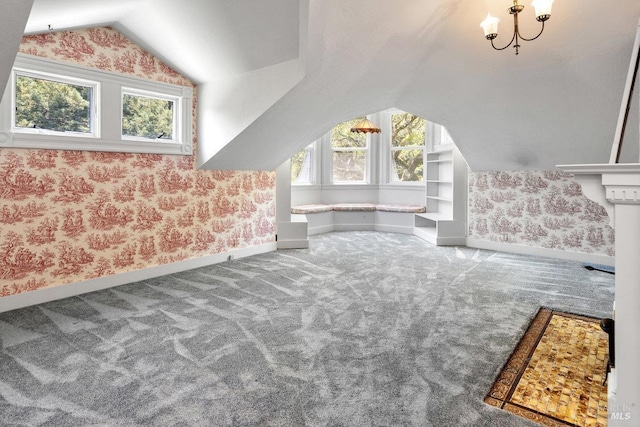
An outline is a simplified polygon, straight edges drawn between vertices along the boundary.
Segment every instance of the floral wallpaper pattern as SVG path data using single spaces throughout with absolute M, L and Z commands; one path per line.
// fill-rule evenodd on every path
M 249 247 L 273 242 L 275 237 L 275 172 L 221 171 L 198 171 L 195 165 L 195 156 L 181 156 L 52 150 L 0 149 L 0 296 L 4 296 L 223 252 L 236 248 Z M 193 87 L 188 80 L 111 28 L 91 29 L 24 36 L 19 52 L 140 77 Z M 194 98 L 194 147 L 197 102 Z
M 479 172 L 471 173 L 469 179 L 469 236 L 473 238 L 576 252 L 614 256 L 614 231 L 609 225 L 609 219 L 605 209 L 584 196 L 580 186 L 569 173 L 557 171 L 517 171 L 515 172 Z

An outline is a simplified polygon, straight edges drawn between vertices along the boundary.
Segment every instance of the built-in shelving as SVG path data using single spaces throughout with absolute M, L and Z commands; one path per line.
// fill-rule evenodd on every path
M 457 245 L 466 243 L 466 215 L 467 193 L 467 165 L 454 144 L 447 144 L 427 153 L 425 164 L 426 202 L 427 212 L 415 215 L 415 224 L 414 233 L 418 236 L 437 245 Z

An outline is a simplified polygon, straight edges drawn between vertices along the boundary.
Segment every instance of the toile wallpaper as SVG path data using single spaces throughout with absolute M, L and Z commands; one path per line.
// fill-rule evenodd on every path
M 580 186 L 569 173 L 557 171 L 516 171 L 514 172 L 474 172 L 469 175 L 469 237 L 499 242 L 610 256 L 614 256 L 614 231 L 609 225 L 609 218 L 605 209 L 584 196 Z
M 218 171 L 198 171 L 195 165 L 195 156 L 181 156 L 96 152 L 13 149 L 0 149 L 0 297 L 154 266 L 273 242 L 275 237 L 275 172 Z M 193 87 L 191 82 L 111 28 L 46 33 L 24 37 L 19 52 L 159 81 Z M 193 124 L 195 129 L 197 101 L 194 88 Z

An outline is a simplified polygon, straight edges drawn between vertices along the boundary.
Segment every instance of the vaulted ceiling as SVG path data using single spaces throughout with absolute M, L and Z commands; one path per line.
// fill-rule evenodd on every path
M 34 0 L 31 12 L 29 0 L 0 0 L 0 90 L 4 87 L 22 32 L 32 33 L 73 28 L 111 25 L 198 84 L 198 159 L 203 168 L 217 169 L 272 169 L 339 122 L 392 107 L 405 110 L 446 126 L 473 170 L 553 169 L 555 164 L 608 162 L 640 12 L 638 0 L 617 0 L 614 8 L 609 2 L 558 0 L 542 36 L 534 42 L 523 42 L 518 57 L 511 48 L 498 52 L 491 48 L 478 25 L 488 11 L 501 18 L 498 46 L 509 40 L 512 26 L 507 10 L 510 0 L 407 0 L 392 2 L 385 0 L 139 0 Z M 636 97 L 624 146 L 624 160 L 638 162 L 638 101 Z M 536 34 L 538 27 L 528 0 L 521 16 L 521 29 L 526 37 Z

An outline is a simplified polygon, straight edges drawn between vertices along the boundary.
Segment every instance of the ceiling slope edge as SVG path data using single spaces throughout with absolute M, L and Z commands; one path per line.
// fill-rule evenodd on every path
M 243 169 L 241 155 L 237 156 L 239 164 L 232 164 L 216 155 L 233 143 L 234 139 L 282 98 L 305 77 L 304 68 L 298 59 L 216 82 L 204 83 L 198 86 L 198 127 L 197 162 L 200 169 L 230 170 Z
M 2 0 L 2 10 L 11 10 L 11 13 L 4 13 L 0 14 L 0 28 L 2 28 L 2 37 L 0 37 L 0 94 L 4 93 L 5 87 L 11 73 L 11 69 L 15 60 L 33 2 L 33 0 Z
M 203 83 L 198 86 L 197 166 L 201 169 L 210 170 L 243 170 L 242 155 L 233 157 L 235 162 L 231 163 L 216 154 L 233 144 L 234 139 L 245 130 L 302 81 L 306 77 L 309 22 L 309 0 L 299 0 L 299 43 L 297 59 L 281 63 L 224 79 Z M 240 148 L 241 153 L 248 154 L 246 148 Z M 254 144 L 260 144 L 259 140 Z

